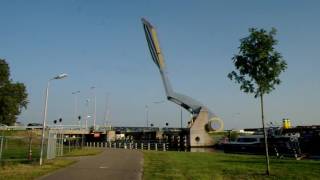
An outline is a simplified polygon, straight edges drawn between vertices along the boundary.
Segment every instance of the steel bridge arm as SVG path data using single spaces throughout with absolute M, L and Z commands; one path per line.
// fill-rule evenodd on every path
M 168 100 L 169 100 L 179 105 L 191 113 L 195 117 L 199 114 L 200 110 L 205 107 L 203 104 L 194 99 L 190 97 L 173 91 L 171 84 L 167 75 L 167 73 L 165 63 L 160 47 L 157 35 L 157 33 L 154 27 L 146 20 L 142 18 L 143 27 L 148 45 L 150 52 L 151 55 L 154 62 L 158 68 L 162 79 L 166 94 Z M 210 115 L 213 115 L 212 111 L 211 113 L 208 108 L 206 108 L 209 112 Z

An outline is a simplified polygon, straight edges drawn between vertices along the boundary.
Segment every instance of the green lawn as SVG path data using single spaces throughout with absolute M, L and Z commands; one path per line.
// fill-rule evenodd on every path
M 3 147 L 2 152 L 2 160 L 7 161 L 15 161 L 20 160 L 24 161 L 27 160 L 29 152 L 30 137 L 32 137 L 31 146 L 32 154 L 32 158 L 34 159 L 38 159 L 40 155 L 40 142 L 41 138 L 39 134 L 39 131 L 31 131 L 21 130 L 13 131 L 7 130 L 9 131 L 0 131 L 0 136 L 4 135 Z
M 3 143 L 3 147 L 2 158 L 0 161 L 0 180 L 17 179 L 17 180 L 32 179 L 44 175 L 48 173 L 69 165 L 77 161 L 74 159 L 60 157 L 53 160 L 44 160 L 44 165 L 40 167 L 39 164 L 40 149 L 41 135 L 40 137 L 41 131 L 36 130 L 32 131 L 0 131 L 0 136 L 4 135 L 5 139 Z M 64 146 L 64 157 L 83 156 L 87 156 L 99 154 L 103 149 L 85 148 L 81 149 L 77 147 L 71 147 L 69 153 L 69 146 Z M 31 150 L 32 148 L 32 160 L 30 161 L 27 159 L 29 152 L 30 137 L 32 137 Z M 46 150 L 43 154 L 46 155 Z
M 75 160 L 58 158 L 57 159 L 48 161 L 42 166 L 39 166 L 38 162 L 23 164 L 25 163 L 8 163 L 5 165 L 0 166 L 0 180 L 31 180 L 56 170 L 67 166 L 72 164 L 76 162 Z
M 11 161 L 7 159 L 7 161 L 0 162 L 0 180 L 31 180 L 49 173 L 56 170 L 70 165 L 77 161 L 74 159 L 60 157 L 53 160 L 45 160 L 43 166 L 39 167 L 39 161 L 29 161 L 25 160 Z M 72 149 L 72 152 L 65 153 L 64 157 L 85 156 L 95 155 L 102 152 L 102 149 L 86 148 L 81 149 Z M 15 157 L 20 154 L 23 158 L 25 155 L 25 149 L 14 148 L 12 152 L 6 154 L 7 156 L 11 154 Z M 64 149 L 67 151 L 67 148 Z
M 265 174 L 265 160 L 264 156 L 244 155 L 239 155 L 219 153 L 201 153 L 179 152 L 166 152 L 144 151 L 144 180 L 165 179 L 210 179 L 258 179 L 256 180 L 265 179 L 319 179 L 320 173 L 320 161 L 304 160 L 299 161 L 295 160 L 289 160 L 271 159 L 271 174 L 268 178 Z

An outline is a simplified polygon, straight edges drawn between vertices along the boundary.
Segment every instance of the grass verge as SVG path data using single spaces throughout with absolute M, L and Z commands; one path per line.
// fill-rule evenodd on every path
M 229 179 L 258 179 L 256 180 L 265 179 L 318 179 L 320 172 L 320 161 L 304 160 L 300 161 L 292 160 L 271 159 L 271 176 L 265 176 L 265 160 L 264 156 L 245 155 L 241 155 L 218 153 L 201 153 L 179 152 L 160 152 L 144 151 L 144 174 L 143 176 L 145 180 L 164 179 L 168 180 L 171 179 Z
M 60 159 L 51 160 L 46 162 L 43 166 L 39 166 L 38 163 L 30 164 L 16 163 L 12 163 L 4 165 L 0 167 L 0 180 L 31 180 L 56 170 L 70 165 L 76 162 L 75 160 L 58 158 Z
M 78 160 L 74 159 L 66 158 L 60 157 L 62 158 L 57 158 L 53 160 L 46 160 L 43 166 L 39 166 L 38 162 L 35 162 L 31 163 L 27 161 L 23 162 L 14 162 L 16 161 L 3 163 L 0 166 L 0 180 L 31 180 L 49 173 L 59 169 L 70 165 L 76 162 Z M 65 157 L 85 156 L 96 155 L 102 152 L 102 149 L 95 149 L 86 148 L 82 149 L 76 149 L 68 153 L 65 153 Z

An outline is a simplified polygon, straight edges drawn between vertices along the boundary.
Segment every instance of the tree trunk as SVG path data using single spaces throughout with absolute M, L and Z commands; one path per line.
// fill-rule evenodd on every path
M 261 112 L 262 122 L 263 130 L 264 138 L 265 148 L 266 164 L 266 174 L 269 175 L 270 175 L 269 157 L 268 150 L 267 136 L 267 132 L 265 127 L 264 116 L 263 100 L 263 94 L 260 95 L 261 101 Z

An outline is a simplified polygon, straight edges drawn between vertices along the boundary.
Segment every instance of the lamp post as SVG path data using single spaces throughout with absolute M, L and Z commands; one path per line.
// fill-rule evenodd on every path
M 94 86 L 92 86 L 91 89 L 93 91 L 94 99 L 94 106 L 93 121 L 93 128 L 95 131 L 96 127 L 96 94 L 94 90 L 96 87 Z
M 86 111 L 87 109 L 86 116 L 85 125 L 85 129 L 89 128 L 88 127 L 88 118 L 90 117 L 89 114 L 89 103 L 90 99 L 87 99 L 86 102 Z
M 148 105 L 145 105 L 146 117 L 146 124 L 148 128 L 149 125 L 149 109 Z
M 77 94 L 81 93 L 79 92 L 81 91 L 76 91 L 71 93 L 73 94 L 71 95 L 74 95 L 74 116 L 77 121 L 78 119 L 78 113 L 77 115 L 78 111 L 77 113 L 78 109 L 78 98 Z M 79 126 L 80 128 L 80 123 Z
M 48 100 L 49 88 L 51 80 L 57 80 L 62 79 L 68 76 L 67 74 L 63 73 L 59 75 L 58 75 L 55 77 L 51 79 L 49 79 L 48 83 L 47 83 L 45 99 L 45 103 L 43 117 L 42 130 L 41 145 L 40 158 L 39 162 L 40 166 L 42 165 L 43 161 L 43 151 L 45 131 L 47 116 L 47 110 Z

